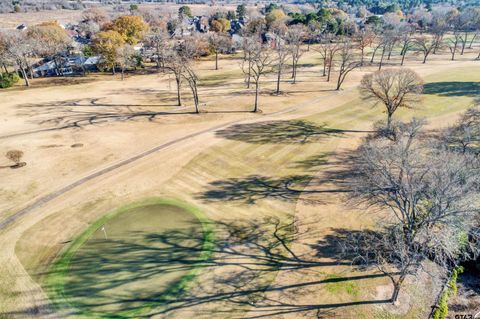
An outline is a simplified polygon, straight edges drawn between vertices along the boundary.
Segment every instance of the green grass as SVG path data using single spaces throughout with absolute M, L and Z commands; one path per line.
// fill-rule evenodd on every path
M 351 281 L 341 281 L 341 280 L 337 282 L 332 282 L 325 284 L 325 287 L 327 291 L 331 293 L 336 295 L 340 294 L 345 293 L 355 298 L 357 298 L 360 294 L 360 290 L 359 286 L 355 283 Z M 327 274 L 329 275 L 326 275 L 325 279 L 329 280 L 342 279 L 343 277 L 332 274 Z
M 123 311 L 115 313 L 95 313 L 88 310 L 78 308 L 65 291 L 65 286 L 70 264 L 76 253 L 97 230 L 108 221 L 122 213 L 126 212 L 133 209 L 151 205 L 170 205 L 178 207 L 187 211 L 193 215 L 200 222 L 203 233 L 203 240 L 202 251 L 197 260 L 202 261 L 208 260 L 213 252 L 215 237 L 213 226 L 203 212 L 194 206 L 182 201 L 171 198 L 149 198 L 142 201 L 136 202 L 109 212 L 101 218 L 94 222 L 82 233 L 72 240 L 71 244 L 59 256 L 50 268 L 50 272 L 45 281 L 46 289 L 50 298 L 59 310 L 72 308 L 80 314 L 87 317 L 116 318 L 135 318 L 161 306 L 163 301 L 164 302 L 173 300 L 183 293 L 198 274 L 201 269 L 201 263 L 196 263 L 186 274 L 169 286 L 158 300 L 143 303 L 143 306 L 133 310 Z

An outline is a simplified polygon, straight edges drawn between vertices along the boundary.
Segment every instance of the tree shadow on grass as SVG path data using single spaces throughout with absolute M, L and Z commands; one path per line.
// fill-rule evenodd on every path
M 267 199 L 278 199 L 284 201 L 297 201 L 302 194 L 302 201 L 306 203 L 315 204 L 323 203 L 322 199 L 305 196 L 309 194 L 334 193 L 343 193 L 350 192 L 350 189 L 330 188 L 322 187 L 324 183 L 319 179 L 314 179 L 313 175 L 304 174 L 306 175 L 294 175 L 278 178 L 274 178 L 258 175 L 252 175 L 242 178 L 233 178 L 214 181 L 210 183 L 211 189 L 197 195 L 197 198 L 207 202 L 230 201 L 242 201 L 248 204 L 255 204 L 258 200 Z
M 239 272 L 233 272 L 225 277 L 217 280 L 207 295 L 189 293 L 179 298 L 164 310 L 158 312 L 163 314 L 212 302 L 226 302 L 225 309 L 250 308 L 250 315 L 245 318 L 276 318 L 283 314 L 294 314 L 298 317 L 315 314 L 318 318 L 327 317 L 340 308 L 360 305 L 386 303 L 390 300 L 368 300 L 326 304 L 306 304 L 301 302 L 301 294 L 310 289 L 319 289 L 325 285 L 349 283 L 359 280 L 365 280 L 385 276 L 377 273 L 345 277 L 327 276 L 313 280 L 304 279 L 289 283 L 279 282 L 275 283 L 258 281 L 258 272 L 262 273 L 280 270 L 285 271 L 294 271 L 311 268 L 317 271 L 325 266 L 350 265 L 350 260 L 326 261 L 322 259 L 296 255 L 290 250 L 289 243 L 294 239 L 316 236 L 310 230 L 310 225 L 303 225 L 303 232 L 299 232 L 298 223 L 281 225 L 278 219 L 272 218 L 263 220 L 255 220 L 247 224 L 236 224 L 233 228 L 231 224 L 220 223 L 229 230 L 227 237 L 249 246 L 252 250 L 248 252 L 236 247 L 230 243 L 226 245 L 229 257 L 225 260 L 244 261 Z M 264 293 L 280 293 L 283 297 L 273 297 Z M 244 318 L 245 313 L 240 316 L 235 316 L 230 313 L 229 318 Z M 255 259 L 255 263 L 249 262 L 251 258 Z M 284 300 L 287 295 L 289 302 Z
M 41 125 L 48 125 L 49 127 L 26 131 L 16 132 L 0 136 L 0 139 L 26 135 L 42 132 L 70 129 L 77 129 L 98 124 L 114 122 L 122 122 L 140 120 L 154 121 L 158 118 L 164 116 L 169 116 L 196 115 L 192 108 L 184 107 L 179 108 L 174 105 L 173 100 L 164 104 L 110 104 L 102 102 L 101 99 L 95 98 L 90 99 L 78 99 L 57 101 L 39 104 L 35 103 L 24 104 L 17 107 L 21 110 L 16 115 L 28 117 L 33 123 Z M 148 110 L 153 107 L 155 110 Z
M 449 82 L 436 82 L 426 83 L 424 86 L 424 94 L 430 94 L 442 96 L 461 96 L 476 97 L 480 96 L 480 82 L 468 82 L 453 81 Z
M 237 124 L 216 132 L 217 136 L 222 138 L 256 144 L 279 143 L 283 144 L 296 143 L 303 143 L 314 142 L 329 136 L 340 136 L 347 132 L 360 132 L 358 131 L 353 131 L 328 128 L 326 124 L 318 125 L 314 123 L 302 120 L 292 120 L 290 121 L 270 121 L 257 123 L 241 124 Z
M 323 236 L 323 238 L 311 246 L 316 252 L 316 256 L 322 258 L 327 256 L 339 262 L 343 262 L 350 263 L 350 265 L 362 268 L 365 264 L 360 256 L 364 257 L 369 255 L 368 247 L 355 244 L 367 241 L 380 240 L 381 234 L 376 231 L 367 229 L 363 230 L 355 230 L 343 228 L 332 228 L 330 234 Z
M 291 165 L 293 168 L 297 168 L 305 170 L 312 170 L 317 171 L 320 167 L 328 165 L 329 163 L 328 158 L 332 155 L 328 153 L 324 153 L 322 154 L 309 156 L 308 158 L 301 160 L 296 162 Z
M 210 185 L 213 189 L 200 194 L 198 198 L 207 201 L 244 201 L 247 203 L 252 204 L 261 199 L 270 198 L 274 198 L 287 201 L 292 201 L 296 199 L 311 178 L 309 175 L 296 175 L 275 179 L 258 175 L 251 175 L 244 178 L 233 178 L 211 182 Z
M 138 318 L 149 317 L 153 314 L 164 314 L 205 305 L 205 311 L 224 312 L 227 318 L 243 317 L 245 309 L 251 309 L 254 314 L 250 318 L 270 317 L 275 318 L 282 314 L 295 313 L 299 316 L 310 313 L 326 316 L 332 310 L 344 307 L 388 302 L 383 300 L 369 300 L 327 304 L 304 304 L 294 298 L 288 301 L 265 296 L 266 292 L 297 294 L 302 289 L 318 289 L 324 285 L 362 280 L 384 276 L 380 274 L 370 274 L 347 277 L 335 277 L 323 276 L 308 280 L 300 280 L 293 283 L 273 283 L 268 278 L 279 271 L 293 271 L 310 268 L 318 270 L 325 266 L 348 265 L 348 261 L 327 261 L 311 256 L 297 255 L 289 249 L 294 238 L 307 238 L 315 235 L 308 224 L 302 225 L 300 232 L 298 222 L 288 222 L 291 218 L 268 217 L 251 220 L 226 221 L 215 223 L 216 239 L 210 257 L 206 259 L 197 258 L 204 250 L 204 238 L 200 232 L 187 229 L 144 234 L 139 232 L 132 235 L 143 238 L 134 242 L 118 238 L 104 239 L 100 236 L 97 240 L 102 249 L 85 249 L 78 251 L 69 269 L 69 278 L 66 282 L 65 293 L 74 303 L 78 310 L 89 311 L 93 309 L 118 309 L 112 315 L 116 318 Z M 157 282 L 158 277 L 181 271 L 187 273 L 198 267 L 206 277 L 208 281 L 196 281 L 190 285 L 170 292 Z M 159 308 L 147 313 L 128 313 L 124 311 L 141 311 L 147 303 Z M 143 289 L 141 285 L 150 283 L 155 289 Z M 117 289 L 117 293 L 104 295 L 111 289 Z M 122 289 L 128 287 L 135 289 Z

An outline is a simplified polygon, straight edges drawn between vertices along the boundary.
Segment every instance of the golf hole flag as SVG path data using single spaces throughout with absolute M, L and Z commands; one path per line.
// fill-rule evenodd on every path
M 107 237 L 107 235 L 106 231 L 105 226 L 102 226 L 101 230 L 104 232 L 105 239 L 109 239 Z

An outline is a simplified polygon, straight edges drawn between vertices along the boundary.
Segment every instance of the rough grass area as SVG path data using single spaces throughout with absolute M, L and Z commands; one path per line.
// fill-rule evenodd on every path
M 100 318 L 137 318 L 155 308 L 160 306 L 165 302 L 173 300 L 183 293 L 198 274 L 204 264 L 210 257 L 214 248 L 214 231 L 213 226 L 203 213 L 198 208 L 179 200 L 168 198 L 150 198 L 112 211 L 96 221 L 80 235 L 72 240 L 72 242 L 53 264 L 50 272 L 45 281 L 45 287 L 54 303 L 60 310 L 73 311 L 79 315 Z M 178 277 L 168 281 L 163 293 L 152 298 L 141 300 L 147 296 L 129 296 L 128 291 L 118 292 L 125 298 L 138 298 L 138 302 L 127 311 L 120 307 L 118 311 L 93 311 L 87 307 L 89 303 L 79 305 L 69 293 L 66 285 L 69 285 L 69 274 L 72 270 L 72 263 L 79 252 L 96 231 L 101 227 L 121 214 L 140 208 L 147 207 L 152 205 L 161 205 L 177 207 L 193 215 L 199 222 L 202 229 L 202 243 L 200 243 L 201 251 L 191 252 L 192 258 L 188 260 L 190 266 Z M 91 288 L 88 282 L 81 282 L 81 287 L 85 288 L 86 298 L 94 298 L 95 282 L 91 282 Z M 108 275 L 108 265 L 104 267 L 92 267 L 91 274 L 86 274 L 83 279 L 96 278 L 93 274 L 104 268 Z M 162 234 L 151 233 L 152 246 L 150 249 L 157 254 L 162 254 L 161 250 L 152 243 Z M 85 256 L 80 254 L 78 262 L 85 260 Z M 137 269 L 138 275 L 143 273 L 142 266 Z M 141 250 L 141 246 L 135 246 L 129 248 Z M 103 257 L 101 263 L 108 261 L 107 257 Z M 122 270 L 118 268 L 120 272 L 116 278 L 118 281 Z M 166 251 L 165 254 L 170 254 L 180 253 Z M 92 300 L 90 304 L 92 308 L 96 301 Z M 149 285 L 150 279 L 142 282 Z M 128 263 L 124 271 L 128 272 Z M 155 290 L 159 286 L 150 288 Z M 150 258 L 155 258 L 151 254 Z M 116 254 L 121 252 L 112 252 Z M 134 259 L 142 257 L 138 256 Z

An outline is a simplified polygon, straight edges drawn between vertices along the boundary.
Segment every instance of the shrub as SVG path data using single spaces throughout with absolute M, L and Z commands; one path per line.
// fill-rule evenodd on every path
M 19 81 L 19 78 L 17 74 L 15 73 L 6 73 L 0 76 L 0 88 L 7 88 L 12 86 Z
M 448 305 L 449 291 L 447 287 L 442 295 L 439 302 L 438 307 L 435 311 L 434 316 L 433 314 L 433 319 L 444 319 L 447 317 L 448 313 Z
M 458 291 L 457 283 L 458 275 L 464 272 L 463 267 L 459 266 L 454 269 L 452 273 L 450 280 L 441 297 L 438 304 L 438 308 L 434 311 L 433 319 L 445 319 L 448 314 L 448 303 L 449 297 L 457 295 Z
M 458 276 L 459 274 L 463 273 L 464 270 L 462 266 L 455 268 L 453 271 L 451 279 L 449 283 L 449 286 L 451 290 L 451 296 L 456 296 L 458 292 L 457 282 Z
M 10 160 L 14 162 L 15 164 L 19 164 L 21 159 L 23 156 L 24 155 L 22 151 L 16 150 L 11 150 L 7 152 L 5 156 Z

